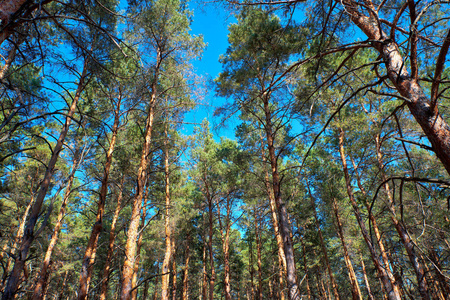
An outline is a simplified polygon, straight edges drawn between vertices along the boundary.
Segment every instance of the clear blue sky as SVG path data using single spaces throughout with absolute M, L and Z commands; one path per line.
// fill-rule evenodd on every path
M 230 16 L 230 13 L 216 8 L 212 5 L 207 5 L 203 8 L 192 5 L 191 9 L 194 11 L 193 22 L 191 26 L 191 33 L 195 35 L 202 35 L 207 46 L 203 53 L 201 60 L 197 60 L 193 62 L 194 68 L 197 74 L 201 75 L 207 79 L 215 79 L 222 70 L 219 60 L 220 55 L 224 54 L 228 46 L 228 24 L 236 22 L 236 20 Z M 210 88 L 207 96 L 203 101 L 203 105 L 199 105 L 196 110 L 187 114 L 185 120 L 186 122 L 201 123 L 206 117 L 212 126 L 216 125 L 213 117 L 214 110 L 222 104 L 224 100 L 214 96 L 214 90 Z M 234 127 L 237 123 L 232 121 L 227 123 L 227 127 L 214 132 L 216 137 L 223 136 L 234 139 Z M 194 125 L 184 125 L 183 134 L 191 134 Z

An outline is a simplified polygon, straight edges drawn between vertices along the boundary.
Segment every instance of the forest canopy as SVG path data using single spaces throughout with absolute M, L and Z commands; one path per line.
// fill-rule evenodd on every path
M 5 0 L 0 3 L 0 291 L 3 300 L 16 299 L 205 299 L 290 299 L 390 299 L 447 299 L 450 294 L 450 188 L 449 63 L 450 31 L 448 2 L 442 1 L 379 1 L 229 0 L 201 1 L 173 0 L 87 0 Z M 194 67 L 207 47 L 216 47 L 191 29 L 202 7 L 227 16 L 228 30 L 228 48 L 217 58 L 222 70 L 208 80 Z M 213 116 L 185 130 L 206 105 L 214 108 Z M 221 134 L 226 125 L 235 135 Z

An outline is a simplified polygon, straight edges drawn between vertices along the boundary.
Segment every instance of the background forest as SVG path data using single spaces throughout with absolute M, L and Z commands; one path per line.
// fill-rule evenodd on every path
M 407 0 L 316 0 L 233 0 L 189 3 L 185 0 L 40 0 L 4 0 L 0 2 L 0 285 L 2 299 L 250 299 L 448 299 L 450 292 L 450 151 L 448 50 L 450 43 L 448 2 Z M 201 35 L 193 35 L 190 28 L 198 10 L 204 5 L 230 16 L 228 30 L 228 48 L 219 59 L 223 69 L 208 82 L 193 66 L 207 46 Z M 192 134 L 184 134 L 204 104 L 215 107 L 214 118 L 195 124 Z M 235 136 L 217 136 L 225 125 Z

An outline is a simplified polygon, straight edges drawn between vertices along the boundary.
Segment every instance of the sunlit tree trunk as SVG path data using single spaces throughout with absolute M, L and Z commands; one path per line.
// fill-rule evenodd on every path
M 99 298 L 101 300 L 105 300 L 107 296 L 108 286 L 109 283 L 110 269 L 114 252 L 114 245 L 116 237 L 115 231 L 117 222 L 121 208 L 125 178 L 125 175 L 122 175 L 121 184 L 118 193 L 116 206 L 113 217 L 110 230 L 109 237 L 108 250 L 103 271 L 101 290 Z
M 344 143 L 344 133 L 341 128 L 339 136 L 339 150 L 341 158 L 346 185 L 347 193 L 360 229 L 364 239 L 368 247 L 371 254 L 372 260 L 376 268 L 389 299 L 392 300 L 401 300 L 400 292 L 394 277 L 388 268 L 383 267 L 378 259 L 378 256 L 372 243 L 364 222 L 363 222 L 359 208 L 354 197 L 353 190 L 351 186 L 350 178 L 349 174 L 345 155 L 343 141 Z
M 75 113 L 78 101 L 85 86 L 85 82 L 87 75 L 88 58 L 84 63 L 83 70 L 80 77 L 77 88 L 65 120 L 64 124 L 54 148 L 46 169 L 43 180 L 41 181 L 39 191 L 32 207 L 31 212 L 26 224 L 22 241 L 15 259 L 14 267 L 11 273 L 1 300 L 7 300 L 14 299 L 16 293 L 21 279 L 21 275 L 26 263 L 30 247 L 36 236 L 34 230 L 46 195 L 50 185 L 54 170 L 70 126 L 73 116 Z
M 35 286 L 34 291 L 32 298 L 34 300 L 41 300 L 46 293 L 43 291 L 47 288 L 46 284 L 50 275 L 49 272 L 49 268 L 52 254 L 57 242 L 60 230 L 62 226 L 64 217 L 65 217 L 66 208 L 70 195 L 72 191 L 72 187 L 73 181 L 75 177 L 75 173 L 78 167 L 80 160 L 80 156 L 79 149 L 76 149 L 73 160 L 72 170 L 69 176 L 64 197 L 58 214 L 57 221 L 54 228 L 53 233 L 51 237 L 49 245 L 45 254 L 44 259 L 42 263 L 40 272 L 38 276 L 38 280 Z
M 368 300 L 375 300 L 374 296 L 373 295 L 371 290 L 370 285 L 367 274 L 365 265 L 362 254 L 361 254 L 360 258 L 363 274 L 365 284 L 368 296 Z
M 306 247 L 304 243 L 303 236 L 300 236 L 300 240 L 302 248 L 303 264 L 304 271 L 305 273 L 305 277 L 307 292 L 308 300 L 312 299 L 311 290 L 309 282 L 309 278 L 307 265 L 306 254 Z
M 183 283 L 182 300 L 188 300 L 189 298 L 189 271 L 190 251 L 190 234 L 188 233 L 186 240 L 185 257 L 185 261 L 183 273 Z
M 93 263 L 94 265 L 97 249 L 97 245 L 99 236 L 103 228 L 103 218 L 105 209 L 107 192 L 108 191 L 109 177 L 116 140 L 119 127 L 121 99 L 121 94 L 116 104 L 114 115 L 114 121 L 112 131 L 112 135 L 109 147 L 107 151 L 105 165 L 102 179 L 98 204 L 97 209 L 96 220 L 92 228 L 90 236 L 85 251 L 80 274 L 78 293 L 78 300 L 86 300 L 89 291 L 89 287 L 92 275 Z
M 127 234 L 127 239 L 125 251 L 125 260 L 122 272 L 122 279 L 121 300 L 129 300 L 131 296 L 132 282 L 137 245 L 137 238 L 139 229 L 140 217 L 140 213 L 144 191 L 147 180 L 147 169 L 149 161 L 148 157 L 151 147 L 153 123 L 154 119 L 154 111 L 156 102 L 159 71 L 161 64 L 161 53 L 158 48 L 155 73 L 153 81 L 151 85 L 151 95 L 149 101 L 149 105 L 145 129 L 145 139 L 143 147 L 138 171 L 136 193 L 132 201 L 132 207 L 131 218 Z
M 162 277 L 161 279 L 162 283 L 161 300 L 168 300 L 170 295 L 169 283 L 170 279 L 170 263 L 172 259 L 172 245 L 171 210 L 170 185 L 169 160 L 169 152 L 168 139 L 167 124 L 165 125 L 164 134 L 165 136 L 163 144 L 164 148 L 164 168 L 165 180 L 165 214 L 164 218 L 165 232 L 165 254 L 163 263 L 162 268 Z
M 279 224 L 280 234 L 282 238 L 284 252 L 286 259 L 286 274 L 287 286 L 290 300 L 300 300 L 300 294 L 297 282 L 297 273 L 295 263 L 294 252 L 288 220 L 288 215 L 286 207 L 281 195 L 280 178 L 278 168 L 278 159 L 275 152 L 274 137 L 275 137 L 272 126 L 272 114 L 269 107 L 269 96 L 266 92 L 262 97 L 264 108 L 265 122 L 264 126 L 266 135 L 267 146 L 272 173 L 272 188 L 274 197 L 279 219 Z

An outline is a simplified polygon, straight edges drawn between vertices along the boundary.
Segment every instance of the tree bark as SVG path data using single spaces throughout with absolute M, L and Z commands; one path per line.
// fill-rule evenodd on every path
M 148 156 L 150 149 L 152 138 L 152 133 L 155 107 L 157 95 L 157 86 L 159 74 L 159 69 L 161 65 L 161 53 L 158 49 L 154 79 L 151 86 L 151 94 L 145 130 L 145 141 L 143 147 L 138 171 L 136 193 L 132 202 L 132 209 L 131 218 L 127 235 L 127 239 L 125 251 L 125 260 L 122 273 L 122 279 L 121 300 L 129 300 L 131 296 L 133 268 L 135 260 L 136 250 L 136 245 L 139 228 L 140 218 L 140 213 L 143 195 L 147 180 L 147 169 L 149 161 Z
M 117 199 L 117 203 L 111 225 L 109 236 L 108 250 L 103 271 L 101 290 L 99 298 L 101 300 L 105 300 L 107 296 L 110 272 L 110 267 L 112 262 L 112 258 L 114 253 L 114 245 L 116 236 L 115 231 L 117 222 L 121 209 L 121 205 L 123 194 L 124 183 L 125 179 L 125 175 L 122 175 L 121 184 Z
M 255 237 L 257 249 L 257 256 L 258 276 L 258 286 L 257 295 L 258 295 L 257 299 L 259 300 L 263 300 L 263 295 L 262 290 L 263 286 L 262 277 L 262 262 L 261 247 L 262 249 L 259 230 L 259 221 L 258 208 L 256 205 L 254 208 L 254 219 L 255 233 Z
M 281 195 L 280 179 L 279 177 L 277 156 L 275 152 L 274 137 L 275 137 L 272 126 L 272 114 L 269 107 L 269 96 L 266 92 L 262 98 L 264 106 L 265 123 L 264 126 L 266 134 L 268 152 L 269 154 L 269 159 L 272 171 L 272 188 L 279 219 L 280 234 L 282 238 L 284 251 L 286 258 L 286 275 L 289 297 L 290 300 L 300 300 L 300 293 L 298 287 L 293 245 L 290 236 L 290 228 L 288 222 L 288 215 L 286 207 Z
M 188 233 L 186 240 L 185 257 L 185 261 L 183 273 L 183 283 L 182 300 L 188 300 L 189 298 L 189 271 L 190 251 L 190 234 Z
M 102 179 L 97 211 L 96 220 L 92 228 L 91 233 L 85 252 L 81 268 L 78 293 L 78 299 L 83 300 L 87 299 L 91 277 L 92 277 L 92 271 L 95 260 L 97 248 L 98 239 L 103 227 L 103 218 L 105 207 L 108 188 L 110 168 L 112 163 L 113 154 L 114 150 L 119 126 L 120 116 L 121 97 L 120 95 L 113 115 L 115 116 L 112 130 L 112 135 L 109 147 L 106 156 L 105 166 Z
M 30 216 L 26 224 L 22 241 L 17 256 L 16 255 L 14 266 L 1 300 L 9 300 L 15 297 L 28 254 L 31 245 L 35 238 L 34 229 L 41 211 L 42 205 L 50 185 L 54 170 L 70 126 L 79 99 L 84 88 L 84 83 L 87 76 L 88 59 L 86 59 L 84 63 L 83 70 L 79 80 L 78 86 L 74 96 L 73 100 L 66 117 L 65 122 L 54 148 L 43 179 L 40 185 L 39 191 L 35 201 L 32 207 Z
M 364 280 L 366 287 L 366 288 L 368 295 L 368 300 L 375 300 L 374 296 L 371 290 L 370 285 L 367 274 L 365 265 L 362 254 L 361 253 L 360 259 L 362 267 Z
M 313 209 L 316 227 L 318 233 L 319 239 L 320 244 L 323 256 L 330 280 L 331 286 L 333 293 L 334 296 L 336 300 L 340 299 L 339 294 L 337 289 L 337 285 L 334 278 L 333 271 L 332 271 L 325 245 L 323 236 L 321 228 L 317 214 L 315 203 L 313 196 L 308 186 L 309 195 L 310 195 L 311 204 Z
M 301 246 L 302 246 L 303 262 L 303 266 L 305 274 L 305 278 L 307 291 L 308 300 L 311 300 L 312 298 L 310 286 L 309 282 L 309 278 L 307 265 L 306 254 L 306 248 L 304 243 L 303 236 L 300 236 Z
M 169 300 L 170 292 L 169 288 L 170 274 L 170 263 L 172 259 L 172 245 L 171 210 L 170 185 L 169 155 L 168 136 L 167 122 L 164 131 L 165 138 L 163 143 L 164 145 L 164 155 L 165 189 L 165 214 L 164 218 L 165 230 L 165 253 L 164 260 L 162 266 L 162 277 L 161 279 L 162 283 L 161 300 Z
M 43 261 L 41 265 L 41 269 L 38 278 L 38 280 L 35 286 L 34 291 L 32 298 L 34 300 L 42 300 L 45 294 L 44 291 L 47 287 L 45 286 L 48 281 L 49 273 L 49 267 L 51 262 L 51 258 L 52 254 L 57 242 L 60 230 L 62 226 L 65 215 L 66 208 L 71 192 L 73 181 L 75 177 L 75 173 L 81 160 L 80 156 L 79 149 L 76 149 L 73 160 L 72 170 L 69 176 L 67 185 L 65 193 L 60 209 L 50 242 L 48 247 Z
M 343 248 L 344 256 L 344 260 L 348 271 L 348 275 L 350 280 L 351 286 L 352 298 L 355 300 L 363 300 L 361 293 L 358 281 L 354 270 L 351 261 L 348 251 L 347 246 L 345 242 L 341 219 L 340 218 L 336 201 L 333 197 L 333 201 L 332 205 L 334 213 L 336 218 L 336 222 L 338 229 L 338 234 Z
M 373 46 L 382 56 L 385 62 L 386 70 L 390 80 L 400 95 L 407 99 L 406 103 L 411 113 L 428 138 L 432 146 L 433 150 L 449 174 L 450 174 L 450 128 L 439 112 L 436 101 L 436 97 L 432 95 L 431 100 L 426 96 L 418 80 L 417 73 L 413 72 L 412 77 L 408 72 L 398 46 L 397 42 L 383 31 L 376 12 L 372 10 L 369 16 L 364 15 L 359 9 L 357 2 L 350 0 L 342 2 L 344 7 L 349 14 L 353 23 L 361 29 L 371 42 Z M 373 5 L 371 1 L 368 1 L 366 5 Z M 426 297 L 422 289 L 421 295 Z M 417 57 L 412 57 L 413 60 L 417 60 Z M 436 86 L 435 82 L 432 86 Z
M 392 300 L 401 300 L 400 292 L 395 279 L 389 269 L 381 265 L 380 261 L 378 260 L 378 256 L 372 243 L 368 233 L 365 225 L 362 219 L 359 208 L 354 197 L 353 190 L 351 186 L 350 178 L 347 166 L 343 143 L 344 139 L 344 133 L 341 128 L 339 136 L 339 150 L 341 158 L 346 185 L 347 193 L 360 229 L 364 239 L 368 247 L 371 254 L 372 260 L 376 268 L 389 299 Z
M 229 250 L 229 240 L 231 221 L 230 223 L 231 213 L 231 202 L 230 195 L 226 195 L 226 217 L 225 226 L 223 226 L 222 218 L 221 217 L 220 204 L 217 204 L 218 214 L 218 218 L 221 235 L 222 241 L 222 247 L 224 258 L 224 287 L 225 300 L 231 300 L 231 296 L 230 273 Z

